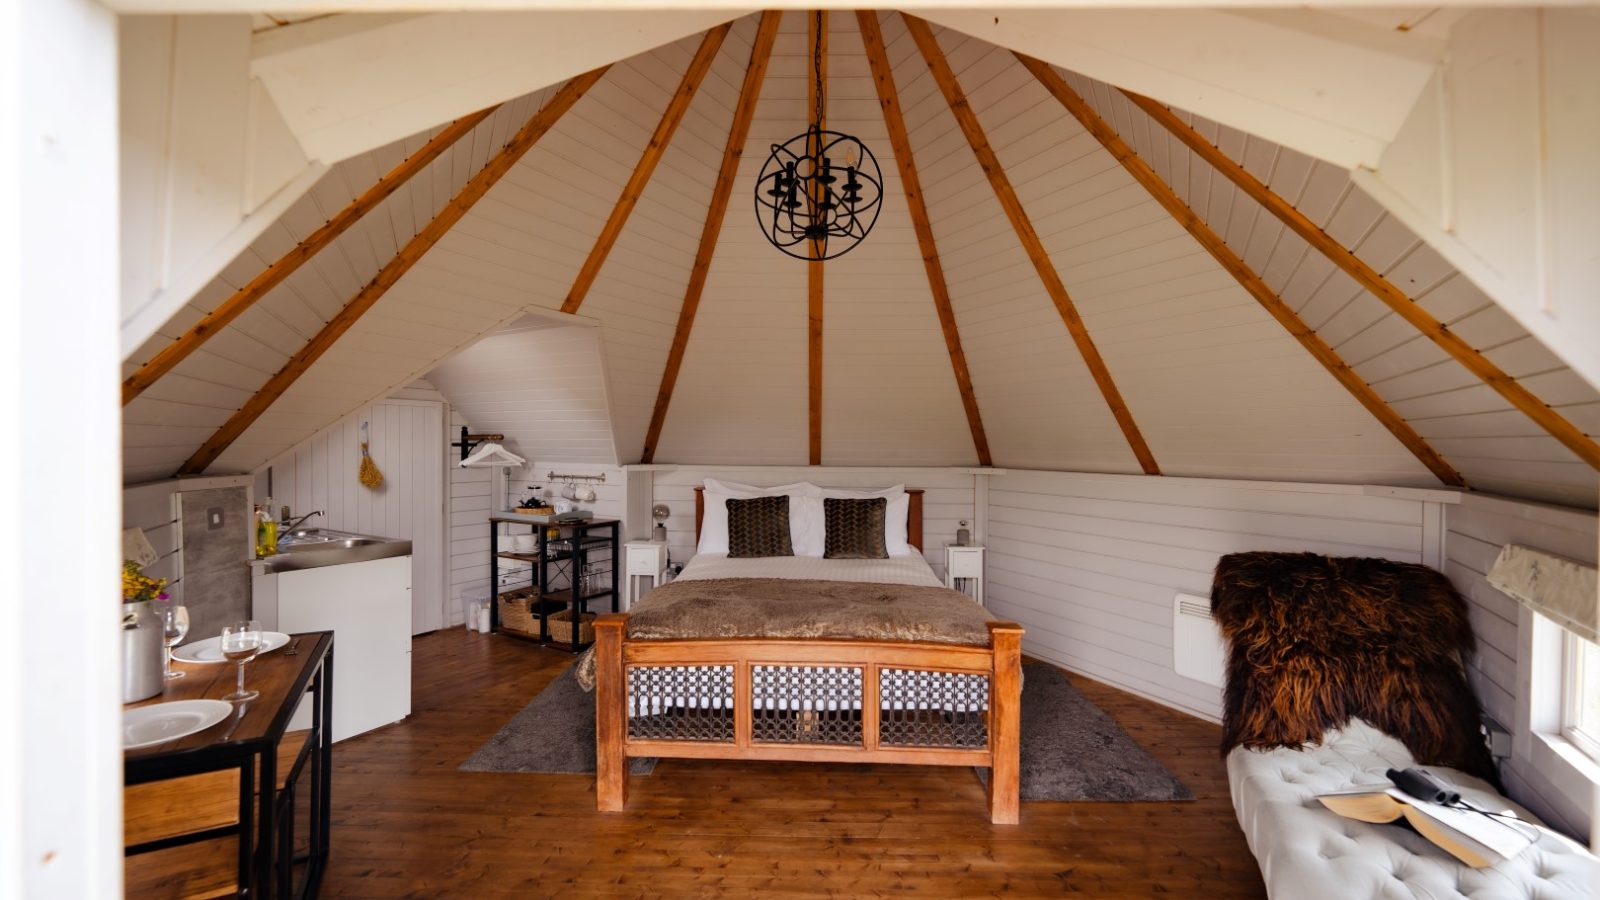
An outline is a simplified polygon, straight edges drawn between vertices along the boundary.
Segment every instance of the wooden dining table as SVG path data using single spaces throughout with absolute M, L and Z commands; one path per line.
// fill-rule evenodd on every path
M 150 747 L 124 751 L 125 852 L 129 870 L 129 897 L 142 883 L 151 895 L 176 896 L 304 897 L 316 895 L 329 852 L 333 646 L 332 631 L 291 634 L 289 644 L 246 663 L 246 686 L 260 696 L 234 706 L 233 714 L 205 730 Z M 163 693 L 124 709 L 182 700 L 224 698 L 235 690 L 236 670 L 230 663 L 175 663 L 185 677 L 166 681 Z M 308 799 L 307 850 L 295 853 L 296 799 L 303 785 Z M 288 725 L 303 702 L 312 703 L 310 729 L 291 732 Z M 236 865 L 219 866 L 219 853 L 227 854 L 236 842 Z M 298 879 L 294 878 L 297 864 L 305 865 Z

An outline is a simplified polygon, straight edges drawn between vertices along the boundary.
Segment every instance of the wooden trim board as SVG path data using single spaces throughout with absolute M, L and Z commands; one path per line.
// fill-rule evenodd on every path
M 823 344 L 824 334 L 824 263 L 821 258 L 823 251 L 821 242 L 813 240 L 811 248 L 812 261 L 807 262 L 808 338 L 808 463 L 813 466 L 822 464 Z M 826 129 L 828 52 L 827 47 L 829 12 L 820 10 L 808 16 L 808 53 L 819 46 L 821 85 L 808 66 L 807 114 L 811 116 L 820 104 L 816 124 L 819 129 Z M 813 195 L 811 202 L 814 208 L 819 198 Z

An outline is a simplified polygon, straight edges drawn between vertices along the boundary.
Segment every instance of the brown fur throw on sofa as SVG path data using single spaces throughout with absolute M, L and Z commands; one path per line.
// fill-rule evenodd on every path
M 1497 774 L 1479 732 L 1479 705 L 1462 666 L 1474 643 L 1465 602 L 1443 575 L 1425 566 L 1372 558 L 1333 558 L 1311 553 L 1249 552 L 1223 556 L 1215 571 L 1211 608 L 1229 644 L 1222 749 L 1292 747 L 1321 740 L 1325 729 L 1339 727 L 1355 716 L 1403 742 L 1420 764 L 1451 766 L 1497 783 Z

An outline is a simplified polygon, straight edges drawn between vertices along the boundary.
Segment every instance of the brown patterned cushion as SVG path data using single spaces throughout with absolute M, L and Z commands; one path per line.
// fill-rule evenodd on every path
M 793 556 L 789 519 L 789 497 L 784 495 L 744 499 L 730 499 L 726 501 L 729 535 L 728 558 L 744 558 Z
M 825 526 L 825 558 L 887 558 L 885 534 L 887 498 L 880 497 L 869 499 L 824 498 Z

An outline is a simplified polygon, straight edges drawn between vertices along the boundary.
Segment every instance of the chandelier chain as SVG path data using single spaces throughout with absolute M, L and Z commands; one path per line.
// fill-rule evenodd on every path
M 757 218 L 768 241 L 788 256 L 813 262 L 836 258 L 859 244 L 873 228 L 883 202 L 883 175 L 873 153 L 857 136 L 825 129 L 825 91 L 824 68 L 825 13 L 818 9 L 813 25 L 812 74 L 814 81 L 813 121 L 799 134 L 785 142 L 773 144 L 755 185 L 754 200 Z

